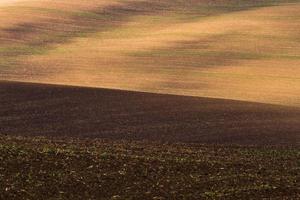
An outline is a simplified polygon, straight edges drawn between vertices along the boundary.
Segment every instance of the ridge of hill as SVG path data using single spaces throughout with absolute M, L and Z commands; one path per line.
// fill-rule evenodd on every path
M 170 142 L 255 145 L 299 145 L 300 139 L 300 112 L 298 108 L 230 100 L 169 95 L 91 88 L 9 82 L 0 82 L 0 133 L 10 135 L 33 136 L 96 138 L 118 140 L 138 140 Z

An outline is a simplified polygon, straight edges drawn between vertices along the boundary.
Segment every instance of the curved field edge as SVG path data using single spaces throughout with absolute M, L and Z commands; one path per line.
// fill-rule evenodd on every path
M 0 79 L 16 80 L 90 86 L 186 95 L 213 97 L 299 106 L 299 58 L 299 4 L 289 4 L 296 1 L 245 1 L 231 0 L 210 2 L 205 0 L 185 1 L 181 0 L 177 1 L 92 1 L 86 2 L 79 0 L 73 2 L 61 1 L 44 1 L 11 6 L 2 12 L 1 34 L 0 61 Z
M 0 199 L 16 199 L 147 199 L 254 199 L 298 199 L 300 194 L 299 187 L 299 167 L 300 153 L 299 148 L 284 147 L 248 147 L 216 145 L 176 144 L 165 144 L 157 143 L 99 140 L 87 140 L 55 139 L 25 137 L 13 137 L 0 135 Z
M 0 82 L 0 133 L 9 135 L 74 137 L 89 138 L 105 138 L 115 140 L 142 140 L 172 142 L 205 143 L 256 145 L 299 145 L 300 139 L 300 112 L 299 108 L 219 99 L 205 98 L 147 93 L 95 88 L 73 87 L 67 86 L 10 82 Z

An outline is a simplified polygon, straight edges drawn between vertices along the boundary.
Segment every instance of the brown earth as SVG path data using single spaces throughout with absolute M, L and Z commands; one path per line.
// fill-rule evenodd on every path
M 230 200 L 235 199 L 251 200 L 255 199 L 294 200 L 300 198 L 299 171 L 300 149 L 291 147 L 254 147 L 219 145 L 180 144 L 168 144 L 120 141 L 94 140 L 84 139 L 74 140 L 67 138 L 60 140 L 48 140 L 44 138 L 28 137 L 16 137 L 4 136 L 0 135 L 0 199 L 11 200 L 64 199 L 79 200 L 85 199 L 98 200 L 124 199 L 141 200 L 196 199 Z
M 0 134 L 30 136 L 81 137 L 111 139 L 144 140 L 167 142 L 218 143 L 227 144 L 266 145 L 298 145 L 300 141 L 300 112 L 299 108 L 288 107 L 238 101 L 207 98 L 189 97 L 114 90 L 52 85 L 11 82 L 0 82 Z

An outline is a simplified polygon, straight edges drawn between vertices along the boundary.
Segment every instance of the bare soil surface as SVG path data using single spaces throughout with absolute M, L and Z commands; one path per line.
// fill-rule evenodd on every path
M 204 143 L 225 144 L 258 145 L 299 145 L 300 139 L 300 110 L 296 108 L 238 101 L 169 95 L 103 89 L 24 83 L 2 81 L 0 85 L 0 134 L 27 136 L 70 137 L 76 137 L 97 138 L 119 140 L 141 140 L 167 142 Z
M 10 200 L 23 199 L 69 199 L 73 200 L 82 199 L 127 199 L 138 200 L 142 199 L 149 200 L 186 199 L 230 199 L 241 199 L 245 200 L 256 199 L 268 199 L 277 200 L 288 199 L 295 200 L 300 198 L 299 175 L 299 149 L 288 147 L 254 147 L 219 145 L 171 144 L 93 140 L 72 140 L 68 139 L 58 140 L 49 140 L 42 138 L 9 137 L 0 135 L 0 199 Z

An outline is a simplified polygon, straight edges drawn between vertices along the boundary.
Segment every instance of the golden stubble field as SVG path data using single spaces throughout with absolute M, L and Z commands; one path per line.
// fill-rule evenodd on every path
M 299 66 L 300 62 L 300 4 L 296 1 L 247 1 L 241 2 L 233 0 L 211 2 L 203 0 L 185 1 L 107 1 L 65 1 L 21 1 L 13 4 L 5 5 L 0 8 L 0 79 L 6 80 L 113 88 L 141 91 L 231 99 L 296 106 L 300 106 L 300 70 Z

